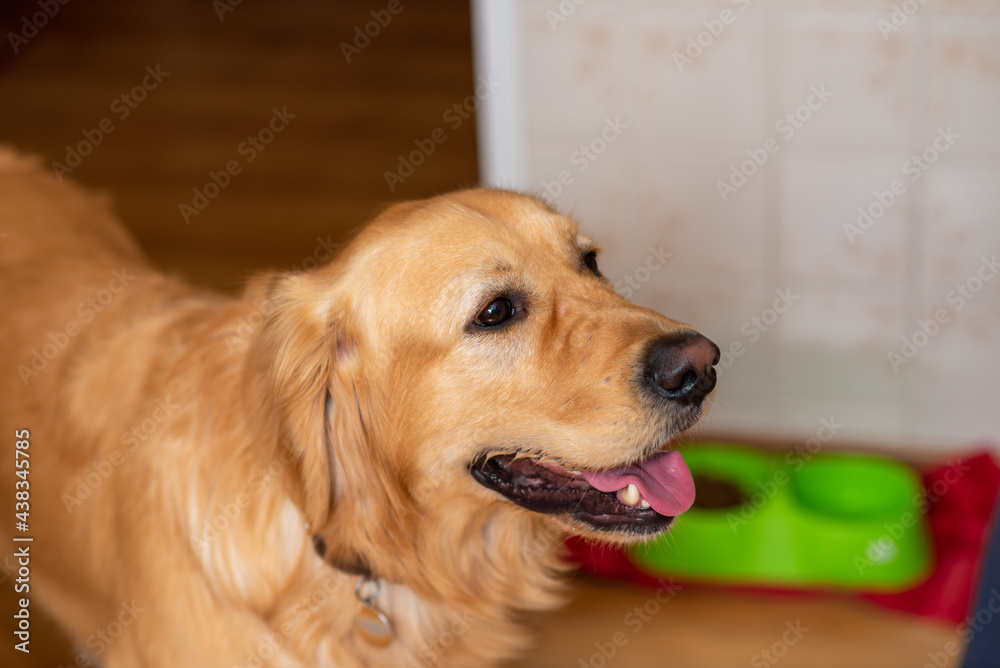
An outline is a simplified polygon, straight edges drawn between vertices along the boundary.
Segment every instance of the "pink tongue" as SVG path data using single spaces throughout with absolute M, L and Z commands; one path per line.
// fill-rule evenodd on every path
M 625 488 L 631 483 L 636 484 L 643 496 L 657 513 L 667 516 L 676 516 L 688 510 L 695 500 L 695 486 L 689 469 L 678 451 L 665 451 L 633 465 L 605 471 L 583 473 L 583 477 L 594 487 L 603 492 L 614 492 Z

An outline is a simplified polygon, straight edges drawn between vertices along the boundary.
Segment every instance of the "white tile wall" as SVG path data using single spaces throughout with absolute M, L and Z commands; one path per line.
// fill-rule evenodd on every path
M 884 39 L 876 27 L 878 13 L 862 12 L 841 12 L 835 15 L 798 10 L 786 17 L 778 39 L 781 43 L 780 68 L 781 112 L 785 113 L 801 104 L 812 86 L 821 86 L 833 94 L 823 107 L 796 132 L 796 142 L 843 148 L 904 148 L 908 146 L 913 115 L 917 102 L 914 84 L 917 77 L 914 38 L 911 32 L 892 34 L 889 40 Z
M 991 259 L 994 254 L 1000 254 L 1000 170 L 969 169 L 954 168 L 942 161 L 940 168 L 930 171 L 926 177 L 927 196 L 925 202 L 927 228 L 923 243 L 923 251 L 926 263 L 921 279 L 921 286 L 929 290 L 951 288 L 966 281 L 978 270 L 984 256 Z M 988 299 L 1000 299 L 1000 277 L 985 284 L 982 293 Z
M 515 174 L 556 205 L 575 215 L 604 248 L 603 269 L 617 283 L 642 267 L 652 246 L 673 254 L 632 293 L 632 299 L 696 326 L 727 350 L 735 345 L 745 351 L 720 372 L 718 398 L 704 431 L 759 437 L 811 438 L 826 417 L 844 424 L 836 441 L 906 450 L 964 448 L 987 441 L 1000 449 L 1000 280 L 982 262 L 1000 254 L 1000 3 L 995 0 L 926 0 L 910 17 L 895 13 L 899 0 L 573 0 L 513 0 L 522 30 L 526 136 L 508 138 L 525 144 L 529 174 Z M 941 309 L 949 319 L 895 371 L 889 358 Z M 598 137 L 610 118 L 628 126 L 594 161 L 581 168 L 577 149 Z M 791 289 L 798 300 L 757 338 L 748 322 L 764 313 L 780 289 Z M 718 186 L 742 166 L 750 176 L 723 197 Z M 860 235 L 857 226 L 859 207 L 878 214 Z M 959 309 L 958 285 L 977 290 Z M 573 177 L 569 186 L 552 185 L 564 169 Z M 882 206 L 896 181 L 892 204 Z
M 902 151 L 868 150 L 854 155 L 834 154 L 807 147 L 789 147 L 781 167 L 781 193 L 780 197 L 781 247 L 789 277 L 795 280 L 810 280 L 869 285 L 872 280 L 901 293 L 906 279 L 908 220 L 913 206 L 912 193 L 894 194 L 890 189 L 891 183 L 900 178 L 900 167 L 908 156 Z M 878 214 L 882 207 L 879 197 L 884 201 L 894 200 L 877 219 L 867 211 Z
M 645 135 L 660 140 L 656 146 L 665 156 L 678 155 L 687 160 L 702 161 L 733 147 L 758 140 L 761 126 L 767 121 L 768 105 L 756 92 L 767 71 L 768 61 L 767 27 L 762 15 L 755 10 L 743 11 L 722 6 L 733 15 L 731 24 L 715 39 L 702 23 L 705 19 L 717 18 L 721 10 L 671 4 L 660 7 L 651 5 L 643 15 L 634 19 L 634 35 L 631 42 L 635 116 Z M 703 34 L 703 44 L 712 36 L 712 43 L 706 48 L 697 43 L 699 33 Z M 695 41 L 694 47 L 688 43 L 689 38 Z

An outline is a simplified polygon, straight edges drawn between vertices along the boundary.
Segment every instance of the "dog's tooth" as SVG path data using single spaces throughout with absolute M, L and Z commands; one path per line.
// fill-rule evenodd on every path
M 634 483 L 630 483 L 623 491 L 621 494 L 620 500 L 624 503 L 631 506 L 637 506 L 642 496 L 638 488 Z
M 644 497 L 640 499 L 639 507 L 643 509 L 647 509 L 651 507 L 651 505 Z

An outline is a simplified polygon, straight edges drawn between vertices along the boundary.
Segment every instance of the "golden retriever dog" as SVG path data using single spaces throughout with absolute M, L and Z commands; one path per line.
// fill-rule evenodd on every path
M 516 656 L 530 646 L 529 617 L 562 602 L 560 544 L 566 534 L 624 544 L 660 534 L 694 502 L 694 482 L 679 453 L 663 448 L 702 416 L 715 385 L 719 348 L 693 329 L 619 297 L 597 267 L 597 249 L 572 220 L 531 196 L 477 188 L 391 207 L 362 230 L 332 261 L 311 271 L 276 273 L 253 279 L 240 299 L 198 289 L 152 268 L 102 199 L 58 181 L 36 162 L 0 152 L 0 342 L 0 420 L 4 439 L 0 491 L 7 505 L 23 490 L 26 530 L 17 531 L 9 515 L 2 524 L 7 564 L 19 563 L 10 550 L 29 551 L 30 590 L 17 595 L 48 610 L 79 645 L 78 666 L 95 660 L 109 667 L 488 666 Z

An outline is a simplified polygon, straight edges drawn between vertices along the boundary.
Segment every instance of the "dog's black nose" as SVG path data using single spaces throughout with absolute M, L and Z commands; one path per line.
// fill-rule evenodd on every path
M 716 386 L 716 372 L 713 367 L 720 360 L 720 350 L 714 343 L 697 332 L 687 331 L 662 337 L 653 341 L 647 349 L 644 378 L 650 388 L 659 395 L 686 404 L 696 404 L 701 402 Z

